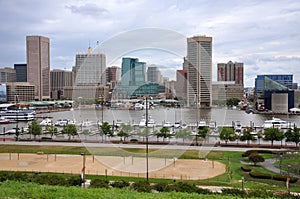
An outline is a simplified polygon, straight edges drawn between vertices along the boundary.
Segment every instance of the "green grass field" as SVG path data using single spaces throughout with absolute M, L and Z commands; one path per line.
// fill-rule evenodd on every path
M 205 156 L 210 160 L 218 161 L 224 163 L 226 166 L 226 173 L 210 179 L 195 181 L 191 182 L 201 185 L 206 185 L 221 186 L 241 188 L 242 186 L 242 176 L 245 180 L 244 187 L 250 189 L 277 190 L 286 191 L 286 183 L 280 181 L 251 178 L 248 173 L 241 170 L 241 161 L 247 161 L 247 158 L 242 157 L 242 152 L 211 151 Z M 129 148 L 118 148 L 114 147 L 108 148 L 91 148 L 79 147 L 57 146 L 31 146 L 9 145 L 0 145 L 0 152 L 24 153 L 32 153 L 43 152 L 46 154 L 79 154 L 83 153 L 96 155 L 115 156 L 130 156 L 145 157 L 145 149 Z M 157 151 L 154 149 L 150 149 L 149 157 L 171 158 L 176 156 L 174 155 L 183 154 L 178 158 L 187 159 L 199 159 L 205 152 L 201 150 L 200 155 L 198 150 L 189 150 L 185 151 L 179 150 L 161 150 Z M 265 173 L 274 174 L 274 173 L 261 167 L 254 166 L 250 166 L 252 170 L 260 171 Z M 291 185 L 291 192 L 300 192 L 300 181 Z M 126 177 L 109 177 L 109 180 L 118 179 L 123 179 L 127 181 L 135 181 L 141 179 Z M 274 158 L 277 156 L 270 154 L 262 154 L 265 159 L 270 158 Z M 170 181 L 166 179 L 150 179 L 151 182 Z M 89 178 L 94 178 L 93 176 L 89 176 Z
M 32 183 L 19 182 L 9 181 L 4 182 L 0 183 L 0 198 L 41 198 L 45 199 L 64 198 L 70 198 L 74 199 L 79 198 L 99 198 L 126 199 L 145 199 L 158 198 L 162 199 L 175 198 L 188 199 L 192 198 L 195 199 L 199 198 L 204 199 L 208 199 L 212 198 L 219 199 L 227 199 L 238 198 L 235 196 L 218 195 L 212 194 L 208 195 L 204 195 L 193 193 L 168 192 L 160 193 L 146 193 L 136 192 L 129 189 L 117 189 L 91 188 L 87 189 L 79 187 L 70 187 L 50 186 L 40 185 Z

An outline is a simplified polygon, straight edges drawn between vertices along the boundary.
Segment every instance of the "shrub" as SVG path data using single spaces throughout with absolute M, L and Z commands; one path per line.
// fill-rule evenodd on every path
M 250 161 L 254 163 L 254 165 L 255 165 L 260 162 L 264 162 L 265 160 L 260 154 L 256 153 L 251 153 L 248 158 L 249 160 Z
M 109 181 L 101 179 L 95 179 L 91 181 L 90 187 L 93 188 L 109 188 Z
M 244 165 L 240 167 L 242 168 L 241 169 L 246 172 L 250 172 L 252 169 L 248 166 Z
M 286 181 L 287 180 L 287 176 L 282 175 L 278 174 L 277 175 L 273 175 L 273 179 L 275 180 L 282 181 Z M 290 177 L 290 183 L 294 183 L 298 181 L 298 178 L 292 177 Z
M 174 184 L 172 184 L 164 182 L 161 182 L 157 183 L 154 185 L 153 186 L 154 189 L 160 192 L 164 192 L 177 191 L 175 190 L 176 188 Z
M 193 192 L 197 193 L 198 189 L 199 188 L 194 185 L 194 184 L 183 182 L 179 182 L 175 184 L 175 190 L 178 192 L 182 192 L 193 193 Z
M 220 191 L 222 191 L 222 194 L 226 195 L 239 196 L 245 196 L 246 194 L 247 193 L 243 190 L 232 188 L 234 189 L 228 188 L 224 188 Z
M 138 142 L 138 139 L 130 139 L 130 142 Z
M 269 150 L 248 150 L 242 154 L 242 157 L 248 157 L 250 154 L 255 153 L 261 153 L 268 154 L 272 154 L 273 152 Z
M 122 180 L 120 181 L 115 181 L 111 183 L 111 186 L 115 188 L 121 188 L 128 187 L 130 185 L 129 182 Z
M 150 182 L 144 181 L 139 181 L 137 182 L 136 182 L 132 184 L 132 188 L 136 191 L 141 192 L 149 192 L 147 193 L 151 192 L 151 187 L 149 183 Z
M 272 179 L 272 175 L 270 174 L 264 173 L 257 171 L 253 171 L 249 172 L 249 175 L 254 178 L 267 179 Z

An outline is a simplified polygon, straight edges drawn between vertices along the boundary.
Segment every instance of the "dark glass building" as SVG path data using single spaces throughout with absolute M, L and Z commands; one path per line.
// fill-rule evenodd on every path
M 16 82 L 27 82 L 27 64 L 14 64 L 14 68 L 16 72 Z

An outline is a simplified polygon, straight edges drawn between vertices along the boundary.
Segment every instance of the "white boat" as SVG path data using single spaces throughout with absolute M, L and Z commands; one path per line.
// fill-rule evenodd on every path
M 242 126 L 240 121 L 235 121 L 234 124 L 234 129 L 236 134 L 240 135 L 242 131 Z
M 150 116 L 148 120 L 147 122 L 148 122 L 147 126 L 150 127 L 155 127 L 156 125 L 155 121 Z M 143 117 L 140 121 L 139 123 L 139 127 L 146 127 L 146 120 L 144 116 Z
M 171 122 L 167 121 L 165 123 L 164 121 L 163 127 L 169 128 L 173 127 L 172 126 Z
M 263 125 L 263 127 L 264 129 L 269 128 L 286 128 L 293 127 L 293 125 L 292 124 L 280 119 L 281 118 L 276 118 L 274 117 L 270 120 L 266 120 Z
M 10 120 L 4 117 L 0 117 L 0 124 L 9 124 L 10 122 Z
M 1 111 L 0 113 L 0 117 L 3 117 L 10 120 L 21 121 L 29 121 L 34 120 L 35 116 L 35 111 L 33 110 L 9 110 L 5 111 Z
M 175 121 L 174 127 L 177 128 L 181 128 L 181 123 L 182 122 L 178 121 L 176 123 Z
M 68 125 L 69 124 L 74 124 L 76 123 L 72 120 L 68 119 L 61 119 L 57 120 L 57 122 L 55 124 L 55 126 L 59 126 L 63 127 Z
M 198 129 L 201 129 L 205 127 L 206 125 L 207 127 L 207 124 L 205 120 L 200 120 L 198 124 Z
M 40 122 L 41 127 L 42 126 L 48 126 L 52 125 L 52 120 L 48 118 L 45 119 Z
M 89 127 L 93 125 L 93 122 L 91 121 L 83 121 L 81 125 L 83 127 Z

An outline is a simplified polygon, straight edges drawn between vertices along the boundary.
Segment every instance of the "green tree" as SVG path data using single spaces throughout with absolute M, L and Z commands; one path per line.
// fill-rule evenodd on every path
M 253 162 L 256 167 L 256 165 L 259 161 L 260 162 L 264 162 L 265 160 L 260 154 L 256 153 L 251 153 L 248 158 L 249 160 L 249 161 Z
M 260 144 L 261 138 L 263 138 L 263 134 L 260 130 L 257 134 L 258 142 L 259 140 L 259 146 Z
M 204 140 L 205 140 L 208 134 L 209 130 L 209 129 L 206 125 L 205 127 L 198 129 L 198 133 L 199 137 L 203 139 Z
M 231 127 L 223 127 L 220 133 L 220 139 L 225 141 L 226 145 L 229 140 L 233 141 L 234 140 L 235 132 L 234 134 L 234 129 Z
M 102 131 L 105 136 L 105 140 L 106 142 L 106 137 L 109 136 L 113 136 L 113 132 L 111 126 L 108 122 L 104 122 L 101 126 L 102 127 L 100 127 Z
M 117 134 L 117 137 L 118 135 L 120 137 L 120 141 L 122 141 L 123 136 L 124 138 L 124 142 L 126 138 L 127 137 L 130 135 L 121 129 Z
M 254 140 L 254 136 L 250 133 L 254 130 L 250 127 L 248 127 L 244 129 L 243 132 L 243 133 L 240 138 L 241 141 L 247 141 L 247 145 L 249 145 L 250 141 Z
M 296 127 L 292 128 L 294 129 L 290 129 L 285 133 L 286 141 L 287 142 L 294 142 L 296 146 L 297 147 L 300 141 L 300 131 L 299 131 L 300 129 Z
M 142 131 L 140 128 L 137 132 L 137 135 L 141 137 L 143 137 L 143 143 L 147 134 L 147 130 L 145 127 Z M 154 132 L 154 134 L 155 134 L 155 133 Z
M 283 138 L 283 133 L 280 129 L 276 128 L 267 128 L 266 130 L 265 128 L 264 135 L 265 140 L 271 141 L 271 146 L 273 146 L 274 141 L 281 141 Z
M 77 135 L 78 135 L 77 129 L 75 125 L 73 124 L 68 124 L 62 129 L 62 132 L 63 134 L 67 134 L 69 137 L 69 141 L 71 138 L 72 135 L 73 137 Z
M 175 137 L 176 139 L 180 138 L 183 140 L 183 144 L 184 143 L 186 139 L 190 139 L 191 137 L 191 132 L 187 129 L 180 129 L 175 133 Z
M 46 131 L 51 135 L 51 139 L 53 136 L 54 135 L 58 133 L 58 129 L 53 125 L 49 125 L 51 126 L 46 126 Z
M 19 139 L 20 133 L 21 133 L 19 128 L 17 127 L 16 126 L 15 131 L 16 141 L 20 140 Z
M 82 133 L 85 137 L 85 140 L 87 140 L 87 137 L 90 133 L 89 129 L 84 129 L 82 132 Z
M 41 135 L 42 129 L 41 125 L 34 120 L 35 121 L 32 121 L 28 128 L 29 129 L 29 133 L 33 135 L 35 140 L 37 135 Z
M 166 127 L 162 127 L 159 132 L 160 133 L 155 134 L 158 136 L 156 137 L 162 137 L 163 139 L 163 143 L 165 140 L 165 138 L 167 138 L 171 137 L 170 133 L 170 129 Z

